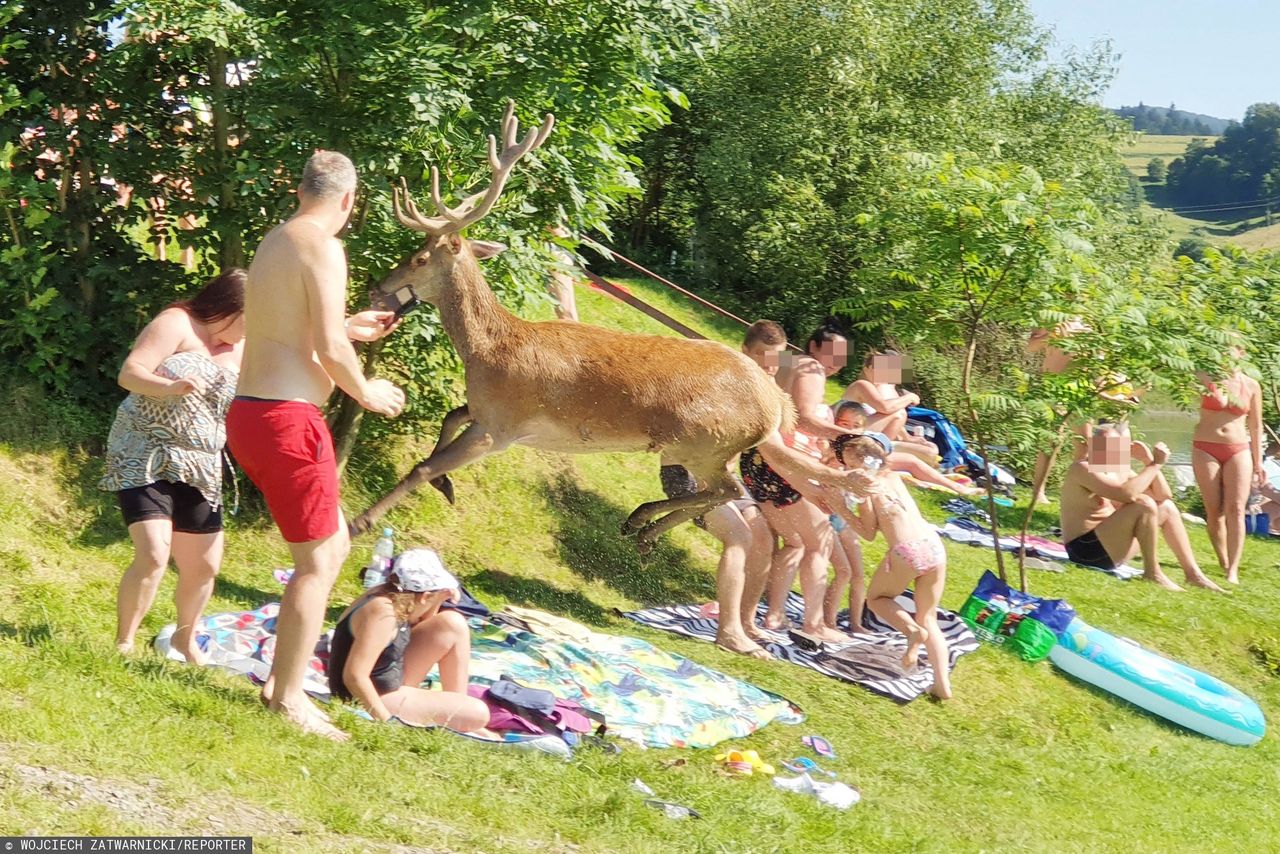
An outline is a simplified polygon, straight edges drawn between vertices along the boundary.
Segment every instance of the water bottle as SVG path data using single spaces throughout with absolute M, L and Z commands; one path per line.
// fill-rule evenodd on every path
M 393 529 L 386 527 L 375 544 L 372 557 L 364 576 L 364 584 L 365 588 L 375 587 L 385 582 L 391 568 L 394 551 Z

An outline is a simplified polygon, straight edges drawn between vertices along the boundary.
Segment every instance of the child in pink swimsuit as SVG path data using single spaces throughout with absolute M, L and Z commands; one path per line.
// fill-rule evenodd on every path
M 946 554 L 935 528 L 922 517 L 900 476 L 886 466 L 893 445 L 882 433 L 840 436 L 832 445 L 837 458 L 846 468 L 863 470 L 880 480 L 880 491 L 865 498 L 857 507 L 854 528 L 863 539 L 870 541 L 880 532 L 890 548 L 872 578 L 867 595 L 868 608 L 906 635 L 907 646 L 902 665 L 909 671 L 915 668 L 920 647 L 924 646 L 934 677 L 931 693 L 939 699 L 950 699 L 948 644 L 937 626 L 936 613 L 945 584 Z M 914 615 L 905 610 L 895 599 L 914 584 L 916 610 Z

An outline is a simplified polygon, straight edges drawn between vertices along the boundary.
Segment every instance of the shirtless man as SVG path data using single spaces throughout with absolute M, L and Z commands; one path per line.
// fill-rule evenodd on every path
M 1086 459 L 1077 461 L 1068 469 L 1061 488 L 1061 525 L 1066 549 L 1073 562 L 1107 570 L 1127 562 L 1139 550 L 1143 556 L 1144 578 L 1170 590 L 1181 589 L 1161 571 L 1157 551 L 1161 532 L 1183 569 L 1187 584 L 1217 591 L 1221 590 L 1200 571 L 1181 518 L 1161 469 L 1170 452 L 1162 442 L 1152 449 L 1140 442 L 1131 442 L 1126 425 L 1103 424 L 1092 430 Z M 1130 467 L 1130 458 L 1143 465 L 1137 474 Z
M 350 548 L 347 530 L 338 501 L 338 484 L 332 440 L 321 410 L 335 384 L 369 410 L 391 418 L 401 413 L 405 394 L 386 380 L 366 379 L 350 340 L 374 341 L 393 331 L 392 313 L 366 311 L 344 320 L 347 286 L 347 262 L 338 235 L 350 215 L 356 184 L 355 168 L 344 155 L 320 150 L 307 161 L 298 189 L 299 209 L 289 220 L 272 230 L 258 247 L 248 274 L 245 305 L 245 349 L 237 393 L 227 417 L 228 444 L 239 464 L 264 494 L 271 514 L 291 550 L 295 571 L 281 602 L 273 668 L 262 695 L 269 708 L 310 732 L 338 740 L 347 739 L 306 697 L 302 687 L 305 670 L 319 636 L 329 592 Z

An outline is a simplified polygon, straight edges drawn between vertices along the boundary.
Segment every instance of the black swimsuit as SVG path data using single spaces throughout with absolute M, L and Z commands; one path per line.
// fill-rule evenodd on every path
M 380 654 L 370 674 L 370 678 L 378 694 L 383 695 L 401 688 L 404 683 L 403 664 L 405 651 L 411 636 L 410 626 L 406 623 L 401 623 L 395 637 Z M 355 607 L 337 623 L 331 642 L 328 675 L 331 694 L 341 699 L 348 700 L 353 697 L 343 681 L 343 673 L 354 639 L 349 620 L 371 599 L 367 599 Z
M 760 503 L 769 502 L 780 508 L 795 504 L 802 499 L 802 495 L 765 462 L 757 448 L 751 448 L 741 454 L 739 467 L 743 482 L 748 492 L 753 499 Z

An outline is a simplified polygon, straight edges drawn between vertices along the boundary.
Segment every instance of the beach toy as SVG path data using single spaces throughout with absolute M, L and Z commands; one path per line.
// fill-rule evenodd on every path
M 1130 640 L 1113 636 L 1076 618 L 1058 638 L 1058 643 L 1049 654 L 1052 663 L 1065 672 L 1181 726 L 1229 744 L 1244 746 L 1255 744 L 1265 734 L 1265 719 L 1257 704 L 1241 692 L 1218 679 L 1147 650 Z
M 765 775 L 773 775 L 775 771 L 774 767 L 761 759 L 757 751 L 753 750 L 738 751 L 733 750 L 723 754 L 719 754 L 715 758 L 728 772 L 744 776 L 752 776 L 756 771 Z

